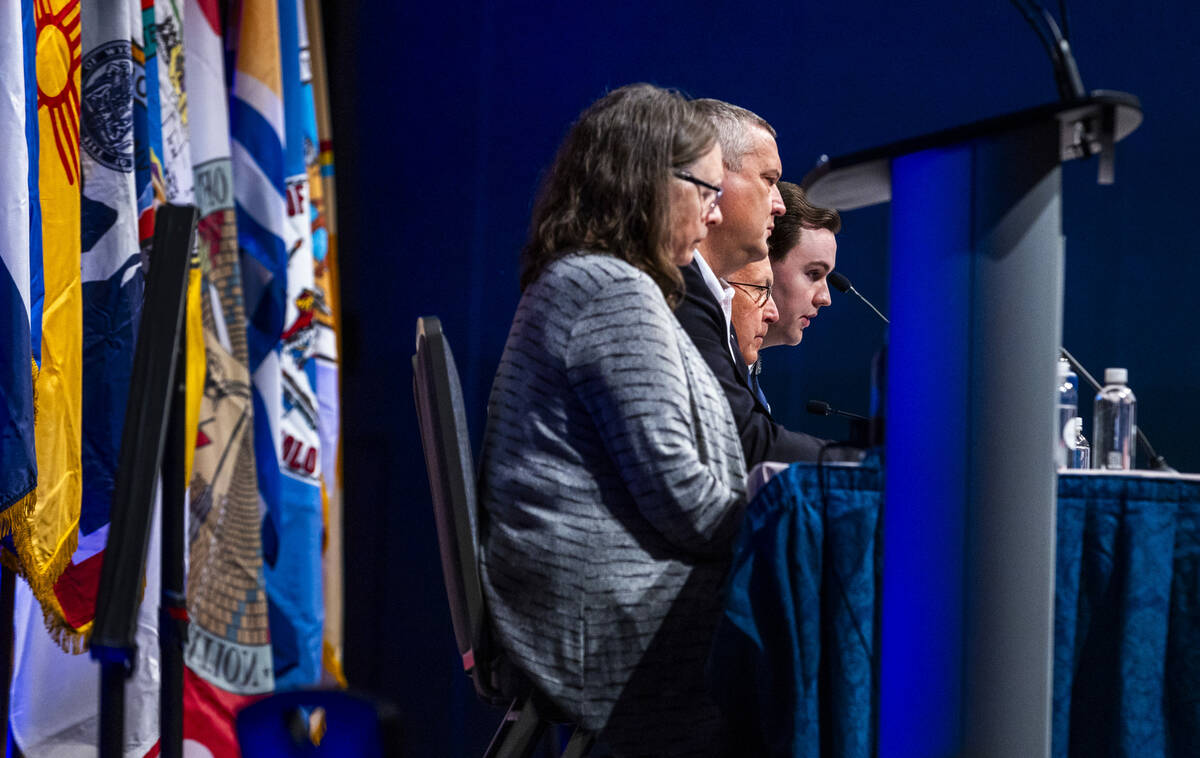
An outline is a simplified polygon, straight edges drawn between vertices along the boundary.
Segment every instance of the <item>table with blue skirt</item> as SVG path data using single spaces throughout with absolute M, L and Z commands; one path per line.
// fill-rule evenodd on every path
M 751 501 L 735 550 L 723 617 L 717 630 L 710 667 L 713 692 L 730 723 L 735 743 L 746 747 L 746 755 L 866 757 L 872 754 L 878 711 L 878 661 L 881 596 L 881 539 L 884 475 L 876 457 L 858 465 L 795 464 L 770 480 Z M 1200 477 L 1086 473 L 1058 475 L 1052 741 L 1053 756 L 1200 756 Z

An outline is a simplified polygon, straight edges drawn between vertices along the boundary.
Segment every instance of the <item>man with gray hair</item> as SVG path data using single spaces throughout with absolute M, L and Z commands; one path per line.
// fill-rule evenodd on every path
M 786 211 L 777 185 L 783 173 L 773 128 L 763 118 L 746 109 L 719 100 L 703 99 L 695 101 L 695 106 L 715 124 L 723 155 L 725 172 L 720 199 L 723 222 L 710 229 L 689 266 L 681 267 L 686 293 L 675 314 L 725 391 L 742 443 L 747 468 L 764 461 L 816 460 L 825 441 L 805 434 L 793 432 L 776 423 L 765 406 L 753 395 L 730 318 L 734 291 L 726 278 L 751 263 L 765 259 L 775 218 Z

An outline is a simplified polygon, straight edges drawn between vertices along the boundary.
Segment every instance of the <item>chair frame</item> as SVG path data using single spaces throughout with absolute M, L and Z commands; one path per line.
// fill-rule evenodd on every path
M 550 703 L 527 683 L 517 687 L 522 691 L 514 697 L 501 682 L 500 657 L 489 643 L 487 613 L 479 570 L 479 518 L 475 471 L 459 377 L 450 348 L 438 317 L 428 316 L 416 319 L 416 351 L 412 358 L 414 397 L 433 504 L 444 579 L 457 645 L 465 672 L 471 677 L 479 698 L 493 705 L 508 705 L 508 709 L 485 754 L 485 758 L 529 758 L 550 724 L 561 722 Z M 587 755 L 595 736 L 575 727 L 561 758 L 581 758 Z

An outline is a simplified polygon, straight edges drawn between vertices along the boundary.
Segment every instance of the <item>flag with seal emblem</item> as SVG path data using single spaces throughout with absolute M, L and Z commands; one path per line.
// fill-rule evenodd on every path
M 306 139 L 306 126 L 312 119 L 312 93 L 302 74 L 300 8 L 294 0 L 279 0 L 280 57 L 285 111 L 284 167 L 288 201 L 285 245 L 288 252 L 284 329 L 281 336 L 282 412 L 279 422 L 281 441 L 280 501 L 276 512 L 268 514 L 265 528 L 273 531 L 279 547 L 267 561 L 265 573 L 270 604 L 272 641 L 277 682 L 282 687 L 312 686 L 321 678 L 323 614 L 321 559 L 322 532 L 320 418 L 316 392 L 315 317 L 324 306 L 322 294 L 315 289 L 310 191 L 306 153 L 316 153 L 314 141 Z
M 218 0 L 186 0 L 184 7 L 184 43 L 187 56 L 186 79 L 195 198 L 200 211 L 197 238 L 204 276 L 203 319 L 207 375 L 200 413 L 193 472 L 189 482 L 190 511 L 188 589 L 190 636 L 185 652 L 184 715 L 185 751 L 195 743 L 217 756 L 232 754 L 236 747 L 234 720 L 237 709 L 274 689 L 266 595 L 263 576 L 250 372 L 235 213 L 222 20 Z

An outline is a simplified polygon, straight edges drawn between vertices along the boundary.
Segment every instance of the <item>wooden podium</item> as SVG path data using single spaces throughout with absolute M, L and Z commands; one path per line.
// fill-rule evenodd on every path
M 1066 160 L 1096 156 L 1100 183 L 1113 182 L 1114 145 L 1141 124 L 1140 101 L 1125 93 L 1097 92 L 1084 99 L 1050 104 L 826 161 L 807 175 L 802 183 L 815 204 L 847 210 L 890 201 L 890 319 L 886 396 L 885 491 L 878 756 L 1049 756 L 1054 606 L 1056 358 L 1061 343 L 1064 277 L 1060 164 Z

